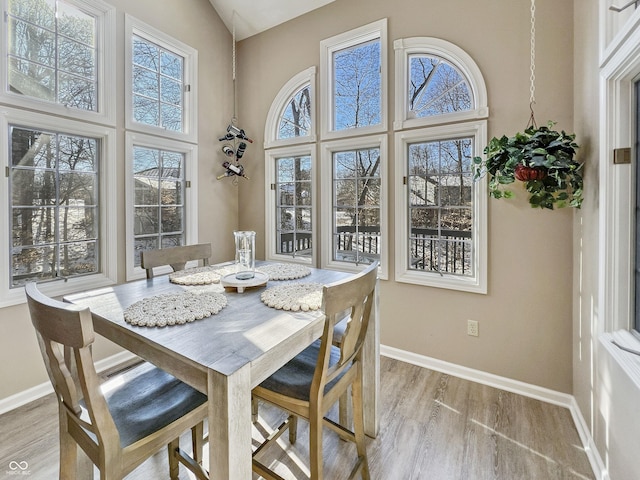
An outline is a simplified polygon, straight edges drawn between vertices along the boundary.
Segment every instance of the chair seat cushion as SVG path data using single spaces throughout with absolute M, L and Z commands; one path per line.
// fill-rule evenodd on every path
M 122 447 L 128 446 L 175 421 L 207 401 L 206 396 L 163 370 L 145 362 L 140 366 L 134 368 L 104 383 L 102 389 L 110 411 L 120 435 L 120 442 Z
M 310 390 L 315 370 L 321 344 L 320 340 L 318 340 L 308 347 L 260 384 L 260 387 L 272 391 L 282 394 L 289 397 L 309 402 Z M 340 349 L 335 346 L 331 347 L 329 366 L 336 365 L 340 357 Z M 325 386 L 325 392 L 329 391 L 333 386 L 342 376 L 346 370 Z

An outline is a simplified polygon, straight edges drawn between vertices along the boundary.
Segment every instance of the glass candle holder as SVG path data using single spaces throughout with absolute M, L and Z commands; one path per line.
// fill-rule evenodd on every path
M 255 237 L 256 233 L 253 231 L 234 231 L 235 245 L 236 279 L 241 280 L 247 280 L 255 277 Z

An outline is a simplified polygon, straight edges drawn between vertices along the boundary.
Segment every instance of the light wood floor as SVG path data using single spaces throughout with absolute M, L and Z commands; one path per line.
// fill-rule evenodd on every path
M 382 356 L 381 363 L 380 433 L 377 439 L 368 439 L 368 450 L 371 478 L 377 480 L 546 480 L 595 479 L 568 410 L 549 404 L 390 359 Z M 57 430 L 57 409 L 52 395 L 0 416 L 0 479 L 17 479 L 9 467 L 10 462 L 27 462 L 28 470 L 18 477 L 33 480 L 53 480 L 57 478 L 58 461 Z M 306 478 L 308 459 L 306 422 L 299 422 L 298 442 L 290 446 L 286 434 L 262 457 L 283 460 L 275 469 L 287 479 Z M 339 440 L 332 432 L 325 429 L 324 442 L 326 480 L 339 480 L 347 477 L 355 457 L 355 449 L 350 443 Z M 166 453 L 161 451 L 128 476 L 128 480 L 168 479 Z M 285 416 L 267 405 L 261 405 L 259 422 L 253 430 L 256 442 Z M 181 472 L 182 480 L 190 478 L 186 471 Z M 184 445 L 188 451 L 189 439 L 185 436 Z

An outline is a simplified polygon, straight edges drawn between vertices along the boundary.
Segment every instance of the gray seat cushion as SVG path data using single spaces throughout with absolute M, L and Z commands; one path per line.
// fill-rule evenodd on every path
M 309 401 L 310 389 L 317 362 L 320 346 L 320 340 L 317 340 L 281 368 L 271 376 L 261 383 L 260 387 L 294 398 L 305 401 Z M 340 355 L 340 351 L 338 347 L 332 345 L 329 366 L 335 365 L 339 361 Z M 340 379 L 346 370 L 325 387 L 325 392 L 331 389 L 336 382 Z
M 120 442 L 122 447 L 128 446 L 173 422 L 207 401 L 207 396 L 196 390 L 164 371 L 148 363 L 144 363 L 103 384 L 103 390 L 110 411 L 120 435 Z

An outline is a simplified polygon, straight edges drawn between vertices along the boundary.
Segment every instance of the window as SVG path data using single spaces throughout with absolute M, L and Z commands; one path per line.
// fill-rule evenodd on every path
M 321 111 L 323 139 L 344 137 L 385 131 L 387 123 L 386 116 L 387 95 L 386 90 L 386 19 L 385 19 L 325 40 L 321 42 L 321 64 L 325 70 L 321 78 L 321 87 L 322 107 Z
M 635 189 L 635 280 L 635 314 L 634 329 L 639 336 L 640 334 L 640 80 L 636 80 L 634 85 L 635 95 Z
M 416 38 L 396 41 L 396 141 L 396 180 L 403 183 L 396 188 L 396 281 L 482 293 L 486 293 L 486 231 L 486 181 L 473 181 L 472 158 L 481 152 L 486 141 L 486 121 L 478 118 L 487 113 L 485 88 L 479 71 L 470 57 L 453 45 L 438 39 Z
M 314 101 L 315 67 L 311 67 L 293 77 L 280 91 L 274 100 L 269 111 L 265 128 L 265 167 L 268 184 L 265 202 L 266 230 L 266 258 L 272 260 L 291 261 L 310 264 L 314 264 L 315 222 L 314 193 L 315 171 L 315 146 L 311 142 L 315 142 Z
M 470 120 L 488 117 L 487 97 L 481 73 L 471 57 L 455 45 L 440 39 L 427 37 L 416 37 L 396 40 L 394 44 L 396 59 L 396 83 L 395 94 L 396 114 L 394 124 L 396 130 L 412 127 L 441 124 L 447 122 Z
M 197 141 L 196 87 L 197 71 L 197 53 L 194 49 L 127 15 L 125 21 L 129 44 L 127 50 L 126 75 L 126 125 L 127 129 L 166 136 L 192 142 Z
M 332 268 L 357 271 L 376 260 L 381 262 L 381 278 L 387 278 L 386 216 L 386 135 L 360 138 L 353 138 L 324 143 L 322 152 L 322 195 L 325 206 L 323 217 L 323 231 L 328 233 L 325 238 L 329 240 L 323 243 L 323 265 Z
M 127 238 L 129 239 L 127 251 L 127 279 L 145 276 L 140 266 L 140 252 L 144 250 L 173 247 L 195 242 L 197 231 L 197 199 L 195 187 L 189 179 L 197 178 L 196 165 L 197 154 L 196 147 L 189 144 L 145 135 L 127 133 Z
M 295 150 L 291 149 L 270 152 L 270 156 L 275 180 L 273 191 L 275 206 L 275 218 L 269 219 L 268 224 L 273 222 L 275 233 L 275 241 L 272 245 L 271 257 L 277 258 L 297 259 L 306 263 L 312 263 L 313 245 L 313 222 L 315 218 L 312 195 L 313 169 L 313 160 L 310 150 L 306 148 Z
M 7 103 L 64 115 L 114 123 L 114 110 L 113 105 L 115 78 L 115 69 L 105 67 L 113 61 L 114 55 L 113 51 L 115 23 L 114 9 L 99 0 L 67 0 L 34 2 L 30 0 L 7 0 L 1 62 L 3 86 L 0 96 Z
M 0 271 L 5 272 L 0 281 L 0 305 L 6 306 L 22 300 L 22 286 L 29 281 L 47 282 L 42 286 L 51 296 L 67 291 L 75 285 L 96 286 L 115 281 L 115 233 L 105 226 L 115 223 L 115 208 L 105 200 L 114 196 L 114 167 L 105 160 L 114 151 L 115 135 L 113 130 L 78 122 L 7 108 L 2 117 L 2 160 L 8 169 L 7 188 L 0 201 L 2 223 L 8 226 L 11 234 L 0 240 L 0 247 L 4 253 L 0 258 Z

